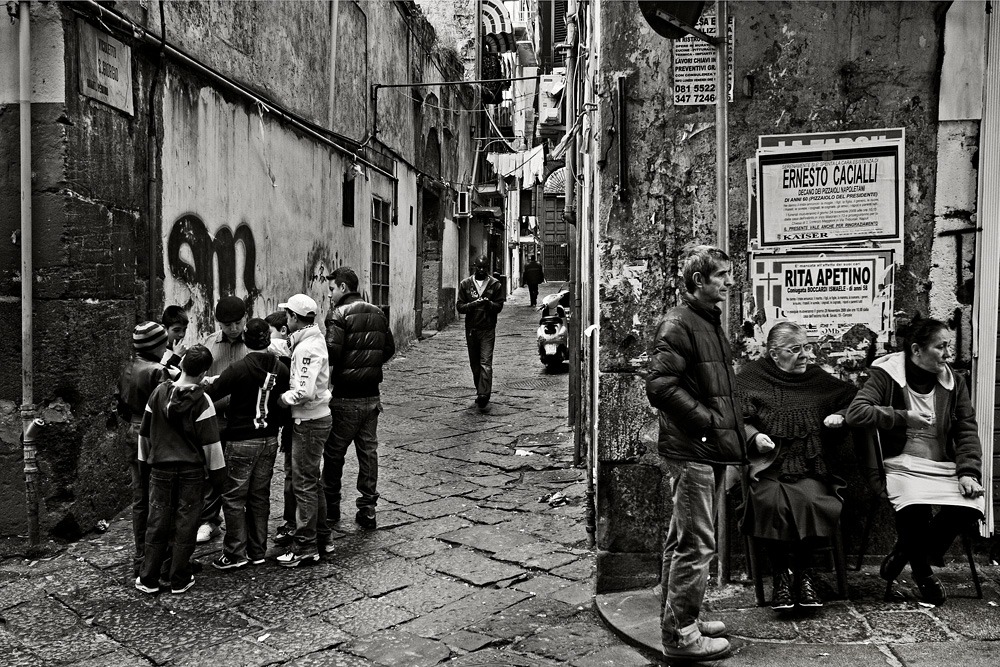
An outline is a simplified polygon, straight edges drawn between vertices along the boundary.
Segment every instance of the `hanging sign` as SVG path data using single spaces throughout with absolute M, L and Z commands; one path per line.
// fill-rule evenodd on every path
M 690 35 L 673 41 L 673 103 L 677 106 L 700 105 L 714 105 L 716 101 L 717 63 L 717 48 Z M 728 22 L 727 40 L 728 44 L 728 100 L 733 101 L 734 41 L 734 19 L 730 16 Z M 719 33 L 715 15 L 701 16 L 695 28 L 714 38 Z
M 79 48 L 79 77 L 80 93 L 133 115 L 133 100 L 131 62 L 131 48 L 82 20 L 78 20 Z
M 793 253 L 758 255 L 751 258 L 751 275 L 756 306 L 767 321 L 786 319 L 793 320 L 805 328 L 810 336 L 839 338 L 857 324 L 863 325 L 877 334 L 879 341 L 886 342 L 894 327 L 893 306 L 894 250 L 870 251 L 839 251 L 827 253 Z

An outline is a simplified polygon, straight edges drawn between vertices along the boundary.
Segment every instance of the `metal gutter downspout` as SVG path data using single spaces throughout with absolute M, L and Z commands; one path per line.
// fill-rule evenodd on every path
M 20 408 L 23 428 L 23 458 L 29 534 L 29 544 L 34 546 L 39 544 L 39 513 L 38 500 L 36 450 L 34 443 L 33 364 L 33 257 L 32 211 L 31 80 L 30 19 L 29 2 L 20 1 L 18 8 L 19 34 L 19 112 L 20 136 L 21 270 L 22 399 Z

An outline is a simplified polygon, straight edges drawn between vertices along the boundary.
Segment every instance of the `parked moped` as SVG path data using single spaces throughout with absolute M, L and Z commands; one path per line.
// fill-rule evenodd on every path
M 547 296 L 542 301 L 542 305 L 539 309 L 542 314 L 539 325 L 537 336 L 538 350 L 541 363 L 551 370 L 556 369 L 569 360 L 567 318 L 566 308 L 568 304 L 570 294 L 568 290 L 564 290 Z

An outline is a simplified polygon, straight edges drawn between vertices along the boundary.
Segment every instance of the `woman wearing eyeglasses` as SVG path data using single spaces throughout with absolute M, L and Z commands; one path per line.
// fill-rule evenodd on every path
M 887 496 L 893 507 L 898 541 L 879 569 L 881 577 L 890 583 L 898 577 L 907 562 L 924 601 L 938 606 L 946 601 L 946 592 L 930 566 L 943 566 L 943 557 L 959 533 L 983 517 L 982 452 L 975 415 L 964 377 L 953 373 L 948 363 L 952 335 L 946 324 L 931 318 L 914 320 L 906 331 L 904 350 L 878 358 L 869 369 L 869 378 L 847 411 L 849 425 L 877 429 L 884 458 Z M 932 518 L 932 504 L 942 507 Z
M 744 533 L 765 541 L 774 578 L 771 608 L 777 611 L 791 609 L 797 604 L 802 607 L 822 607 L 822 602 L 815 588 L 811 566 L 817 543 L 834 535 L 839 522 L 843 501 L 840 492 L 846 483 L 830 471 L 824 452 L 843 438 L 844 412 L 857 391 L 852 384 L 837 379 L 813 363 L 813 349 L 803 329 L 794 322 L 785 321 L 774 324 L 768 335 L 765 355 L 743 366 L 737 377 L 738 394 L 741 400 L 750 460 L 750 482 L 741 525 Z

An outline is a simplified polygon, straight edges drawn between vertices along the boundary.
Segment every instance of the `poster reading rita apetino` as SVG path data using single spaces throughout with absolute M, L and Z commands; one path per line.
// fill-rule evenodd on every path
M 892 310 L 893 296 L 893 251 L 872 251 L 817 253 L 793 253 L 755 256 L 751 261 L 755 304 L 766 320 L 766 326 L 779 319 L 790 319 L 805 327 L 810 337 L 830 336 L 838 338 L 856 325 L 861 324 L 877 334 L 880 341 L 885 341 L 894 327 Z
M 815 246 L 876 241 L 898 245 L 902 242 L 901 165 L 898 143 L 870 142 L 852 147 L 796 150 L 783 149 L 781 153 L 757 153 L 757 175 L 760 230 L 751 230 L 751 244 L 763 249 L 796 246 Z

